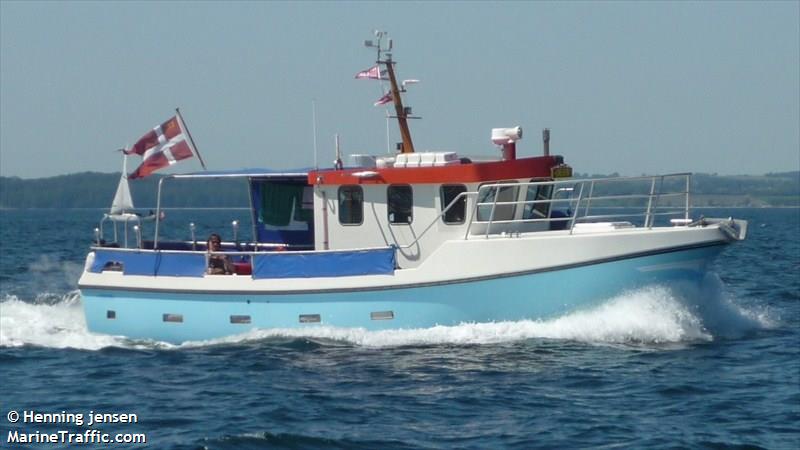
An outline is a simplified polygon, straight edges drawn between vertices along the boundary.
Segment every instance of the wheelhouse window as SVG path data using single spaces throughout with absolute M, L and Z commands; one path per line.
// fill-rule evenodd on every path
M 410 224 L 413 219 L 413 193 L 410 185 L 392 185 L 387 187 L 387 201 L 388 221 L 392 224 Z
M 253 229 L 257 242 L 288 245 L 306 248 L 314 248 L 314 190 L 313 186 L 308 185 L 306 177 L 299 176 L 288 178 L 250 178 L 250 198 L 253 215 L 255 221 Z
M 523 219 L 534 219 L 547 218 L 549 215 L 551 203 L 547 202 L 541 203 L 526 203 L 524 210 Z M 530 185 L 527 190 L 526 197 L 526 202 L 533 201 L 550 200 L 552 195 L 553 185 L 549 184 L 550 185 Z M 551 181 L 549 180 L 533 179 L 532 182 L 541 181 Z
M 268 180 L 258 180 L 251 183 L 251 190 L 257 193 L 253 196 L 253 202 L 257 209 L 259 221 L 269 226 L 276 227 L 284 227 L 289 226 L 294 222 L 304 222 L 308 228 L 313 222 L 313 188 L 305 184 L 305 179 L 302 183 Z
M 363 221 L 363 190 L 361 186 L 353 185 L 340 186 L 338 193 L 339 220 L 342 225 L 360 225 Z
M 515 215 L 516 208 L 516 204 L 501 204 L 505 202 L 515 202 L 519 191 L 519 187 L 512 184 L 516 181 L 501 182 L 506 185 L 500 186 L 498 192 L 498 187 L 484 188 L 479 189 L 478 203 L 485 203 L 478 207 L 477 221 L 489 221 L 494 207 L 494 214 L 491 218 L 492 221 L 498 221 L 513 220 Z M 496 204 L 494 204 L 496 196 Z
M 466 196 L 463 196 L 443 214 L 443 220 L 445 224 L 462 224 L 465 222 L 466 212 Z M 460 194 L 466 192 L 466 186 L 462 185 L 443 185 L 440 190 L 441 206 L 443 211 Z

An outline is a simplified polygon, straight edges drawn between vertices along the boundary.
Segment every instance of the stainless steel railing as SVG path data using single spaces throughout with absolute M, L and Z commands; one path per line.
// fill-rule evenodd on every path
M 568 222 L 568 229 L 571 234 L 576 224 L 580 223 L 639 218 L 643 227 L 652 228 L 659 216 L 681 217 L 685 220 L 690 219 L 690 196 L 691 174 L 687 173 L 652 176 L 561 180 L 521 183 L 505 182 L 482 185 L 474 194 L 476 198 L 471 211 L 465 239 L 474 234 L 473 225 L 479 224 L 484 226 L 483 237 L 515 229 L 512 224 Z M 517 200 L 519 189 L 547 188 L 552 192 L 570 191 L 573 195 L 568 198 L 529 199 Z M 518 217 L 517 208 L 530 205 L 529 211 L 534 212 L 536 205 L 547 205 L 547 215 L 542 217 Z M 509 206 L 514 218 L 497 219 L 498 206 Z M 554 206 L 565 206 L 569 214 L 558 217 L 552 217 Z M 513 200 L 499 201 L 502 189 L 513 189 Z M 679 198 L 679 205 L 675 204 L 672 198 Z M 488 217 L 480 212 L 490 210 Z M 630 193 L 622 193 L 625 189 Z

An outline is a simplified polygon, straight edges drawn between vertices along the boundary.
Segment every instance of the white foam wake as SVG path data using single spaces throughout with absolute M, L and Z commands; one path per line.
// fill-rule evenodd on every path
M 32 302 L 23 301 L 15 296 L 9 295 L 0 302 L 0 347 L 14 347 L 29 345 L 53 348 L 71 348 L 95 350 L 111 346 L 123 346 L 125 341 L 115 337 L 90 333 L 87 329 L 83 310 L 78 292 L 74 291 L 62 296 L 45 293 L 40 295 Z
M 77 290 L 60 298 L 45 295 L 32 302 L 26 302 L 10 295 L 0 302 L 0 347 L 31 345 L 54 348 L 72 348 L 94 350 L 110 346 L 130 348 L 181 348 L 249 342 L 279 338 L 306 338 L 369 347 L 386 347 L 449 344 L 461 345 L 502 343 L 531 339 L 551 339 L 606 344 L 632 344 L 640 346 L 710 341 L 719 336 L 739 335 L 755 329 L 770 328 L 776 325 L 769 315 L 740 307 L 725 295 L 720 281 L 715 277 L 706 282 L 702 291 L 682 292 L 660 286 L 651 286 L 622 294 L 592 308 L 571 313 L 558 318 L 542 321 L 529 320 L 506 322 L 463 324 L 456 326 L 437 326 L 425 329 L 370 331 L 358 328 L 312 327 L 301 329 L 282 329 L 256 330 L 239 335 L 201 342 L 190 342 L 177 346 L 161 342 L 134 341 L 122 338 L 91 333 L 87 330 Z
M 461 345 L 502 343 L 531 339 L 551 339 L 606 344 L 656 345 L 710 341 L 716 336 L 736 336 L 756 329 L 771 328 L 777 325 L 766 313 L 758 313 L 738 306 L 723 293 L 721 281 L 715 276 L 705 282 L 703 289 L 680 292 L 661 286 L 651 286 L 622 294 L 590 309 L 574 312 L 555 319 L 540 321 L 528 320 L 505 322 L 463 324 L 456 326 L 439 326 L 423 329 L 374 331 L 357 328 L 341 328 L 321 326 L 316 328 L 256 330 L 244 334 L 208 341 L 184 343 L 181 347 L 190 347 L 236 343 L 274 338 L 307 338 L 348 343 L 368 347 L 386 347 L 449 344 Z

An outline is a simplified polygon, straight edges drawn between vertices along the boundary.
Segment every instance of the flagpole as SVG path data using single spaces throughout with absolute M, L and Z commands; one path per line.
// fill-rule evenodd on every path
M 203 160 L 194 142 L 190 132 L 186 126 L 181 114 L 179 108 L 176 108 L 176 113 L 181 125 L 186 132 L 189 140 L 193 149 L 197 156 L 204 170 L 208 170 L 205 165 Z

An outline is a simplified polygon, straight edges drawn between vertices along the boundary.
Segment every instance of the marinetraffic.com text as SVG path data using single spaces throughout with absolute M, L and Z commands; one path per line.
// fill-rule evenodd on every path
M 76 413 L 64 411 L 53 413 L 48 412 L 44 413 L 31 410 L 12 410 L 7 413 L 6 418 L 10 424 L 20 424 L 19 428 L 9 430 L 6 441 L 9 444 L 41 444 L 45 443 L 60 444 L 140 444 L 147 443 L 146 433 L 107 433 L 98 428 L 104 426 L 118 426 L 122 424 L 136 424 L 139 420 L 138 415 L 133 413 L 111 413 L 90 411 L 86 413 Z M 48 429 L 44 431 L 39 427 Z M 66 428 L 51 430 L 55 428 Z M 79 427 L 84 429 L 75 429 Z

